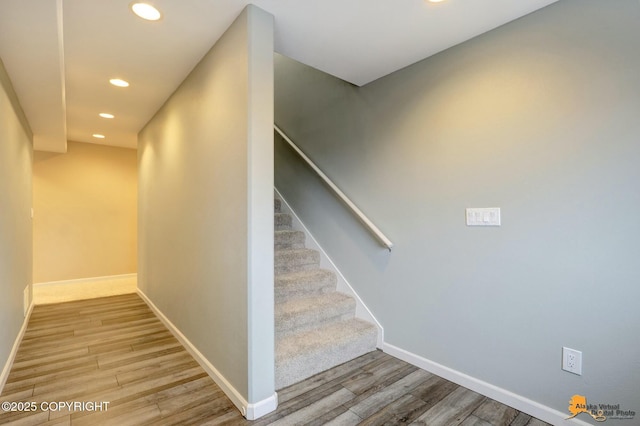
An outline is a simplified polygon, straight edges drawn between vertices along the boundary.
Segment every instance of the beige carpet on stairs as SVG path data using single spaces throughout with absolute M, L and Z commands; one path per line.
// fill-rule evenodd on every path
M 377 331 L 375 326 L 367 322 L 355 318 L 355 301 L 349 296 L 336 291 L 337 278 L 333 272 L 320 268 L 320 255 L 317 251 L 305 248 L 305 236 L 303 232 L 292 229 L 292 219 L 290 215 L 281 212 L 281 201 L 275 199 L 275 281 L 276 389 L 280 389 L 355 358 L 376 349 Z

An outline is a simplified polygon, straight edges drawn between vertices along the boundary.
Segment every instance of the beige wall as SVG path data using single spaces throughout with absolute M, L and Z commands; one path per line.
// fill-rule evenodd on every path
M 33 279 L 35 283 L 136 273 L 137 244 L 137 150 L 74 142 L 69 142 L 67 154 L 39 152 L 34 153 L 33 176 L 33 202 L 35 215 L 33 222 Z
M 248 6 L 139 134 L 139 209 L 140 245 L 139 287 L 194 345 L 245 400 L 252 403 L 272 397 L 274 392 L 273 299 L 273 17 L 253 6 Z
M 0 60 L 0 368 L 4 367 L 24 319 L 23 312 L 23 290 L 29 288 L 32 281 L 31 269 L 32 255 L 32 230 L 30 214 L 31 204 L 31 190 L 32 134 L 3 65 Z M 4 369 L 0 381 L 0 390 L 7 373 Z

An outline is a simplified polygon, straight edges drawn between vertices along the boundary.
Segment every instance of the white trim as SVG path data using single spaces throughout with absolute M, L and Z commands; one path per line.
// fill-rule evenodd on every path
M 591 426 L 591 424 L 577 418 L 566 420 L 570 413 L 564 413 L 527 398 L 440 364 L 385 342 L 382 349 L 386 353 L 453 382 L 530 415 L 553 425 L 564 425 Z
M 124 294 L 129 294 L 135 292 L 137 287 L 137 273 L 87 278 L 39 283 L 33 284 L 33 299 L 37 305 L 43 304 L 67 302 L 67 301 L 80 300 Z
M 354 298 L 356 302 L 356 311 L 355 316 L 376 326 L 378 330 L 378 335 L 376 347 L 381 349 L 384 341 L 384 329 L 353 288 L 331 259 L 297 215 L 278 190 L 274 188 L 275 196 L 282 202 L 281 207 L 282 211 L 291 215 L 293 229 L 304 232 L 306 237 L 306 242 L 310 248 L 318 251 L 321 257 L 320 266 L 321 268 L 333 271 L 337 277 L 337 290 Z
M 253 404 L 248 404 L 246 410 L 246 414 L 243 410 L 243 414 L 247 420 L 255 420 L 276 410 L 278 405 L 278 396 L 275 391 L 274 394 L 268 398 Z
M 248 403 L 244 398 L 212 364 L 207 359 L 152 302 L 144 293 L 141 289 L 137 288 L 137 293 L 176 338 L 194 358 L 207 373 L 248 420 L 254 420 L 266 414 L 276 410 L 278 403 L 278 398 L 276 393 L 269 397 L 256 403 Z
M 11 351 L 0 376 L 0 393 L 1 395 L 3 390 L 12 367 L 19 347 L 25 334 L 30 317 L 34 307 L 34 302 L 32 301 L 29 307 L 25 316 L 23 324 L 17 336 Z
M 128 274 L 123 274 L 107 276 L 94 277 L 65 280 L 47 282 L 37 283 L 32 284 L 35 286 L 42 287 L 56 285 L 67 285 L 79 283 L 95 282 L 99 281 L 114 280 L 137 278 L 137 273 L 132 273 Z
M 24 289 L 23 292 L 23 317 L 27 317 L 26 316 L 33 301 L 29 299 L 33 298 L 31 296 L 30 298 L 31 288 L 32 286 L 27 285 Z

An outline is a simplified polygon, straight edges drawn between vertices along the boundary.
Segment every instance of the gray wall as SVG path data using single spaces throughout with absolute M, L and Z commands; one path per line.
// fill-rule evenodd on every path
M 32 134 L 1 60 L 0 61 L 0 368 L 4 368 L 14 343 L 24 320 L 23 307 L 23 290 L 32 284 L 32 234 L 31 211 L 32 189 Z
M 386 342 L 566 413 L 569 399 L 574 394 L 587 395 L 588 401 L 616 404 L 640 412 L 640 221 L 640 165 L 640 3 L 636 1 L 563 0 L 553 5 L 363 87 L 355 87 L 283 57 L 276 56 L 276 122 L 396 244 L 393 253 L 386 252 L 280 142 L 276 140 L 276 184 L 383 325 Z M 465 207 L 502 207 L 501 228 L 466 228 Z M 583 351 L 583 376 L 577 376 L 560 370 L 562 345 Z
M 274 394 L 273 313 L 273 17 L 253 6 L 248 6 L 139 135 L 139 286 L 159 308 L 248 402 L 255 403 Z

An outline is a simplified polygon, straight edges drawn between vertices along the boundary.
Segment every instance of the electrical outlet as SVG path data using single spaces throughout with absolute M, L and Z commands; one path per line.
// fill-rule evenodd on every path
M 574 374 L 581 375 L 582 373 L 582 352 L 572 349 L 563 346 L 562 357 L 562 369 L 566 371 L 570 372 Z

